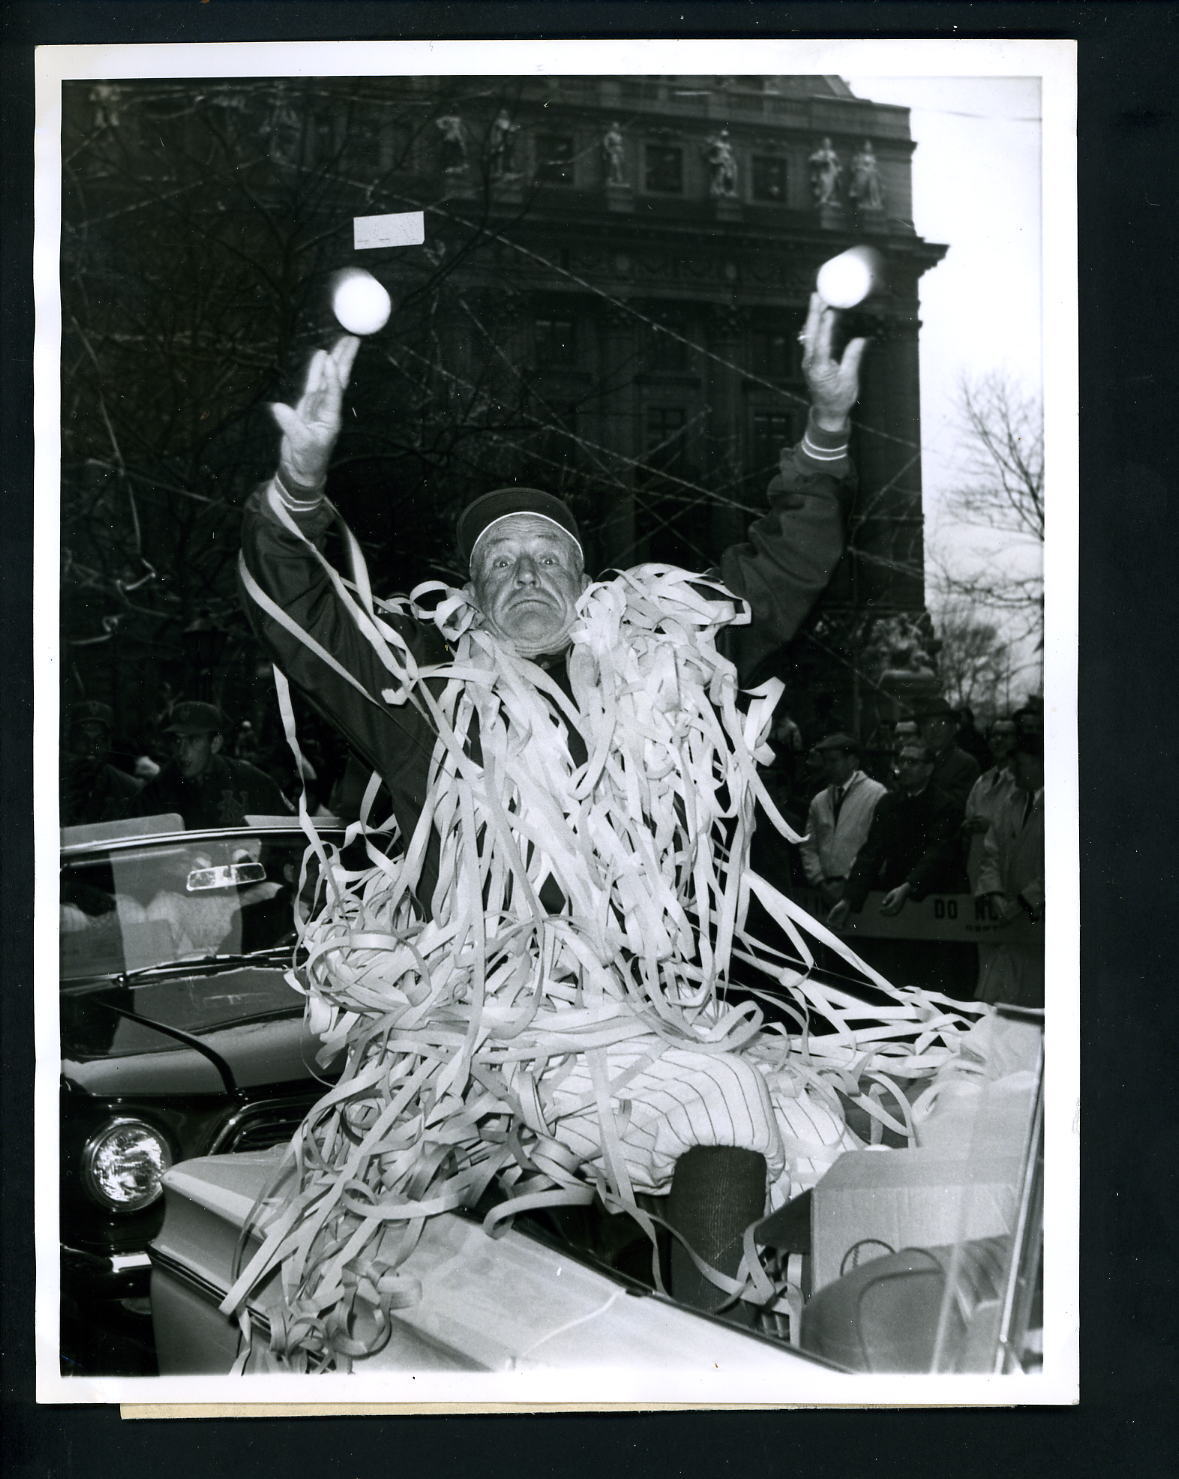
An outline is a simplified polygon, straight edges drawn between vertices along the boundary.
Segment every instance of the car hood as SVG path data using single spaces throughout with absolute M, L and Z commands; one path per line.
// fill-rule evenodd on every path
M 63 1073 L 72 1085 L 94 1095 L 113 1096 L 135 1093 L 217 1093 L 311 1078 L 319 1043 L 302 1022 L 304 1001 L 276 967 L 245 966 L 214 972 L 183 972 L 124 984 L 112 981 L 65 988 L 61 998 Z

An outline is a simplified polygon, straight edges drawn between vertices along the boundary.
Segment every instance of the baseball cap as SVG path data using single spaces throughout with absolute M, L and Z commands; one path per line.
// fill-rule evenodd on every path
M 458 518 L 456 536 L 459 552 L 468 565 L 479 538 L 497 521 L 515 514 L 528 513 L 547 519 L 572 537 L 581 553 L 582 547 L 578 526 L 569 507 L 557 496 L 538 489 L 526 487 L 503 487 L 479 496 L 464 508 Z
M 164 728 L 164 733 L 186 735 L 223 732 L 226 726 L 225 718 L 220 709 L 214 705 L 198 701 L 181 701 L 173 706 L 168 724 Z

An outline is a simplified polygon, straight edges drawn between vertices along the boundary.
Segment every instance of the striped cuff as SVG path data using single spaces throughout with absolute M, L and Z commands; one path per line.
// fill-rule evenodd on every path
M 846 431 L 833 432 L 817 427 L 813 411 L 808 416 L 807 425 L 800 446 L 802 454 L 812 461 L 826 467 L 847 458 L 848 452 L 848 435 Z
M 293 487 L 291 483 L 283 478 L 281 471 L 275 471 L 273 485 L 282 503 L 289 509 L 296 511 L 307 511 L 318 506 L 323 496 L 322 488 L 308 490 L 301 487 Z

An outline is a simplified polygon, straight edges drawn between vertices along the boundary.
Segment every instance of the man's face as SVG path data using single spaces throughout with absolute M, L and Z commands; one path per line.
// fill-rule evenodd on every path
M 819 751 L 819 757 L 823 775 L 829 784 L 844 785 L 855 771 L 855 757 L 845 750 L 829 749 Z
M 1034 794 L 1044 785 L 1044 765 L 1043 758 L 1021 751 L 1014 756 L 1013 767 L 1017 784 L 1021 790 Z
M 172 754 L 177 769 L 184 778 L 195 779 L 205 771 L 212 757 L 221 747 L 221 736 L 207 733 L 177 734 L 172 737 Z
M 991 754 L 997 764 L 1002 764 L 1011 755 L 1015 740 L 1015 725 L 1010 721 L 997 721 L 991 728 L 988 741 Z
M 944 716 L 931 716 L 923 721 L 921 727 L 921 735 L 926 744 L 936 751 L 941 751 L 949 744 L 955 734 L 955 727 L 952 721 Z
M 560 650 L 576 617 L 576 602 L 587 583 L 577 545 L 562 529 L 543 517 L 523 512 L 501 520 L 476 544 L 468 589 L 482 612 L 487 628 L 527 657 Z
M 919 792 L 928 782 L 933 772 L 933 764 L 920 747 L 905 745 L 901 750 L 897 764 L 898 781 L 901 789 L 910 795 Z
M 102 721 L 84 720 L 72 725 L 70 744 L 72 751 L 77 756 L 92 759 L 98 759 L 109 753 L 110 743 L 110 736 L 106 725 Z

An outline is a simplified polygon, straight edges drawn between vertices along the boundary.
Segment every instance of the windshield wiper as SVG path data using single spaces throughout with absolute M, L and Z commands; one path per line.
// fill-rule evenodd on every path
M 293 950 L 290 944 L 252 951 L 222 954 L 216 953 L 186 959 L 170 960 L 120 973 L 117 979 L 122 986 L 157 974 L 193 972 L 213 972 L 254 964 L 268 964 L 292 959 Z

